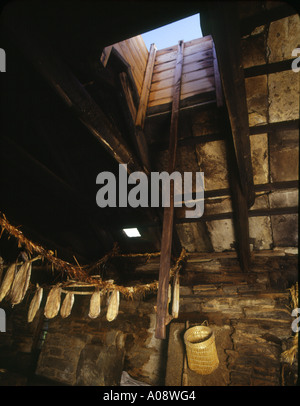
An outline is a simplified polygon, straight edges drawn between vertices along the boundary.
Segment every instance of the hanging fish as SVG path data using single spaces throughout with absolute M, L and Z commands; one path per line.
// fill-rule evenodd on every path
M 62 318 L 64 318 L 68 317 L 71 313 L 72 308 L 74 303 L 74 295 L 72 292 L 68 292 L 65 297 L 61 307 L 60 313 Z
M 112 321 L 117 317 L 119 308 L 119 291 L 116 289 L 114 289 L 110 297 L 109 303 L 108 306 L 107 313 L 106 317 L 108 321 Z
M 23 299 L 26 293 L 28 288 L 31 275 L 31 272 L 32 266 L 31 262 L 27 261 L 22 265 L 21 266 L 15 277 L 11 290 L 10 295 L 12 305 L 15 305 L 20 303 Z
M 37 284 L 37 289 L 32 299 L 29 307 L 28 316 L 28 321 L 29 323 L 32 322 L 38 310 L 39 309 L 43 294 L 43 288 L 38 285 L 40 284 Z
M 98 290 L 100 289 L 96 289 L 94 293 L 92 295 L 90 301 L 89 313 L 88 316 L 93 319 L 98 317 L 100 313 L 101 307 L 101 292 Z
M 177 272 L 174 277 L 173 284 L 173 294 L 172 311 L 172 315 L 174 318 L 178 318 L 179 310 L 180 289 L 179 277 L 178 272 Z
M 55 285 L 50 291 L 48 295 L 44 311 L 44 314 L 46 318 L 50 319 L 54 317 L 58 314 L 60 308 L 61 298 L 61 289 L 60 285 Z
M 9 292 L 11 288 L 12 284 L 14 280 L 17 268 L 16 264 L 14 262 L 13 264 L 9 266 L 5 275 L 3 281 L 1 285 L 0 292 L 0 302 L 2 301 Z

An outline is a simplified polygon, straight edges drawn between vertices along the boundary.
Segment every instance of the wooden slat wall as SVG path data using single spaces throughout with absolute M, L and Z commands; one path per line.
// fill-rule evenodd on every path
M 198 94 L 215 91 L 214 65 L 213 60 L 213 42 L 210 36 L 193 40 L 185 43 L 183 65 L 181 92 L 180 99 L 182 100 Z M 157 51 L 152 80 L 149 98 L 148 107 L 164 104 L 168 103 L 172 101 L 173 85 L 173 79 L 176 61 L 176 57 L 177 45 L 172 47 Z
M 135 81 L 140 96 L 142 87 L 142 86 L 149 53 L 142 37 L 140 35 L 135 37 L 134 37 L 112 45 L 105 48 L 101 56 L 101 61 L 105 67 L 106 66 L 112 47 L 114 47 L 126 61 L 130 64 L 133 77 Z

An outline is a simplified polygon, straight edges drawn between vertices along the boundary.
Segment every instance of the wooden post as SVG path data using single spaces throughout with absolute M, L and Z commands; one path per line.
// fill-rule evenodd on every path
M 225 102 L 229 117 L 233 142 L 242 192 L 245 196 L 248 209 L 254 204 L 255 198 L 253 178 L 253 174 L 249 136 L 249 123 L 244 75 L 241 52 L 241 38 L 238 20 L 238 8 L 236 2 L 231 2 L 215 1 L 208 5 L 208 9 L 201 14 L 202 31 L 206 35 L 212 35 L 219 66 L 224 95 Z
M 142 88 L 139 105 L 135 120 L 135 136 L 137 145 L 140 155 L 144 169 L 147 173 L 151 171 L 149 155 L 147 142 L 143 131 L 146 114 L 148 103 L 148 99 L 149 97 L 153 71 L 157 49 L 155 44 L 151 44 L 149 55 Z
M 171 255 L 173 228 L 174 202 L 174 184 L 171 180 L 170 189 L 170 207 L 165 207 L 164 212 L 162 237 L 161 254 L 159 276 L 159 282 L 157 300 L 156 329 L 155 334 L 156 338 L 162 339 L 166 339 L 166 324 L 170 321 L 168 315 L 168 296 L 169 274 L 171 262 Z M 183 59 L 183 49 L 184 45 L 183 41 L 179 41 L 174 80 L 173 97 L 169 146 L 169 165 L 168 169 L 170 174 L 174 171 L 175 167 L 177 140 L 179 111 L 181 82 Z

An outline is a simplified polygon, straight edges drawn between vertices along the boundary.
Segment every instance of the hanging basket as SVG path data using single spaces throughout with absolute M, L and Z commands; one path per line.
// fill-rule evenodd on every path
M 215 342 L 215 336 L 211 328 L 207 326 L 202 325 L 200 326 L 195 326 L 190 328 L 185 332 L 184 337 L 189 368 L 197 373 L 201 375 L 207 375 L 211 373 L 218 367 L 219 363 Z

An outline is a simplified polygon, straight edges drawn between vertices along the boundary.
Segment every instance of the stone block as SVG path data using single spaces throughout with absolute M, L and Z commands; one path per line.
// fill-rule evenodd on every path
M 277 131 L 271 135 L 269 140 L 270 144 L 270 175 L 272 182 L 276 182 L 293 180 L 297 180 L 299 177 L 299 134 L 298 130 L 287 130 L 285 131 Z
M 278 247 L 298 246 L 298 214 L 290 214 L 288 215 L 277 215 L 271 216 L 271 220 L 272 224 L 274 245 Z
M 77 366 L 76 379 L 76 385 L 83 386 L 115 386 L 119 385 L 123 368 L 124 356 L 124 351 L 118 349 L 114 346 L 102 346 L 87 344 L 81 352 Z
M 254 240 L 253 246 L 255 250 L 271 249 L 273 242 L 271 224 L 270 218 L 265 216 L 266 217 L 249 217 L 249 232 L 250 238 L 253 238 Z
M 268 59 L 269 63 L 276 62 L 283 60 L 291 59 L 293 49 L 300 47 L 300 20 L 299 15 L 295 14 L 295 15 L 290 16 L 270 23 L 268 34 L 267 45 L 269 50 L 269 54 Z
M 269 119 L 270 123 L 291 120 L 299 119 L 299 75 L 291 70 L 268 75 L 269 104 Z
M 248 110 L 249 120 L 249 125 L 253 126 L 267 123 L 268 97 L 267 78 L 266 74 L 261 76 L 251 77 L 245 79 L 246 94 Z
M 228 176 L 228 170 L 226 152 L 226 145 L 224 141 L 215 141 L 203 144 L 200 144 L 195 147 L 196 155 L 199 167 L 198 170 L 203 171 L 205 175 L 205 190 L 210 190 L 229 187 Z
M 250 135 L 251 158 L 253 169 L 253 178 L 254 184 L 263 184 L 268 182 L 269 178 L 269 164 L 268 159 L 269 161 L 268 152 L 268 134 L 256 134 L 256 135 Z
M 211 241 L 215 252 L 221 252 L 226 250 L 230 250 L 233 248 L 235 239 L 233 223 L 231 219 L 225 219 L 223 220 L 216 220 L 207 222 L 207 228 L 210 235 Z
M 256 35 L 250 35 L 245 38 L 243 38 L 241 42 L 242 56 L 243 67 L 246 68 L 259 65 L 262 65 L 266 63 L 266 59 L 265 36 L 265 28 L 263 25 L 263 31 Z

